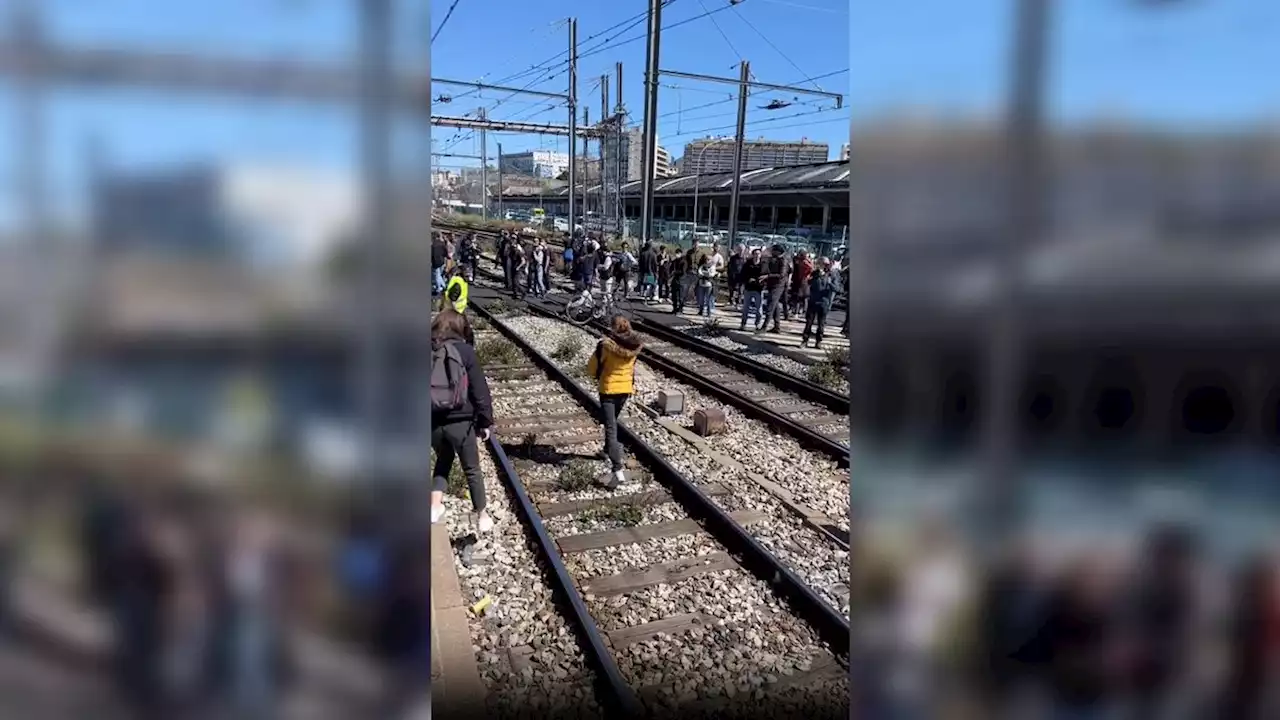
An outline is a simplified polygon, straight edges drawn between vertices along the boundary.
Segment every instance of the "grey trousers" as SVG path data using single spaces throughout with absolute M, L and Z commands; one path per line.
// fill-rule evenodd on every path
M 485 489 L 480 466 L 478 444 L 474 423 L 470 420 L 441 424 L 432 424 L 432 447 L 436 455 L 436 460 L 433 472 L 433 491 L 442 492 L 446 490 L 448 477 L 455 459 L 460 460 L 475 511 L 479 512 L 486 507 Z
M 604 432 L 605 449 L 611 463 L 612 470 L 616 472 L 623 469 L 622 452 L 618 437 L 618 421 L 629 396 L 625 394 L 602 394 L 599 398 L 601 409 L 601 420 Z

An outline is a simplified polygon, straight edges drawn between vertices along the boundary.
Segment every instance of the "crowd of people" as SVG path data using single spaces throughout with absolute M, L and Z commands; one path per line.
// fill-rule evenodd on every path
M 726 257 L 717 246 L 705 247 L 696 239 L 687 250 L 645 241 L 636 252 L 626 241 L 613 251 L 597 239 L 579 232 L 566 239 L 558 268 L 581 292 L 598 290 L 616 299 L 636 298 L 647 305 L 670 301 L 672 314 L 684 315 L 691 303 L 699 317 L 714 318 L 722 292 L 730 307 L 740 314 L 739 330 L 780 333 L 782 320 L 803 319 L 802 346 L 822 347 L 829 312 L 848 284 L 848 270 L 827 257 L 812 258 L 806 250 L 788 252 L 783 245 L 772 246 L 767 252 L 740 244 Z M 546 297 L 557 262 L 545 239 L 528 240 L 502 229 L 497 238 L 495 269 L 501 269 L 505 288 L 519 300 L 527 295 Z M 473 232 L 458 241 L 448 232 L 437 233 L 432 245 L 436 294 L 445 292 L 448 277 L 459 271 L 470 283 L 477 272 L 479 249 Z M 846 338 L 850 330 L 847 317 L 840 331 Z
M 1235 578 L 1201 548 L 1199 537 L 1186 526 L 1169 522 L 1153 528 L 1135 553 L 1104 547 L 1078 552 L 1052 553 L 1041 543 L 1015 541 L 1001 558 L 981 571 L 971 572 L 954 538 L 929 526 L 902 565 L 864 568 L 863 596 L 855 622 L 859 646 L 856 704 L 867 717 L 950 717 L 963 706 L 986 718 L 1181 720 L 1220 718 L 1247 720 L 1280 717 L 1280 568 L 1272 556 L 1244 562 Z
M 112 633 L 111 676 L 125 707 L 138 718 L 268 719 L 281 716 L 290 697 L 301 688 L 300 638 L 324 625 L 326 589 L 336 588 L 344 620 L 339 631 L 366 649 L 387 682 L 371 701 L 381 718 L 403 717 L 422 701 L 429 678 L 427 613 L 429 608 L 427 539 L 407 518 L 391 522 L 370 512 L 353 511 L 349 527 L 336 531 L 335 550 L 317 548 L 313 539 L 283 525 L 261 508 L 238 505 L 213 492 L 186 487 L 161 490 L 126 487 L 118 483 L 92 482 L 84 498 L 80 537 L 87 600 L 109 619 Z M 387 506 L 404 507 L 403 499 Z

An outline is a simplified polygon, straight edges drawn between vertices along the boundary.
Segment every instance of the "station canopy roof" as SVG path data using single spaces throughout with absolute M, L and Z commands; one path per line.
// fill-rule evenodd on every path
M 822 163 L 753 169 L 742 173 L 741 189 L 745 192 L 838 191 L 847 191 L 849 187 L 849 160 Z M 696 186 L 698 193 L 711 195 L 730 192 L 733 176 L 733 172 L 659 178 L 655 182 L 655 196 L 674 196 L 693 195 Z M 640 193 L 641 181 L 637 180 L 623 184 L 622 191 L 624 195 L 636 196 Z M 566 187 L 557 190 L 543 193 L 543 196 L 563 196 L 568 192 Z M 600 187 L 598 183 L 588 186 L 588 192 L 598 192 Z M 508 191 L 507 196 L 518 195 Z

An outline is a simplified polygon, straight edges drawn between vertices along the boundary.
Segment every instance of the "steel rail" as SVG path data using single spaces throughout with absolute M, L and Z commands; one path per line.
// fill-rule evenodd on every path
M 533 502 L 501 444 L 497 434 L 492 433 L 488 442 L 489 452 L 508 488 L 515 497 L 517 509 L 523 522 L 533 535 L 540 552 L 550 568 L 555 592 L 567 609 L 571 623 L 578 633 L 579 641 L 596 676 L 597 692 L 604 706 L 612 708 L 626 717 L 641 717 L 645 714 L 641 702 L 631 687 L 622 676 L 607 643 L 568 570 L 554 540 L 548 532 Z M 478 303 L 473 302 L 469 304 L 504 335 L 516 341 L 515 334 Z M 553 380 L 561 380 L 550 373 Z
M 704 377 L 656 351 L 646 347 L 641 350 L 641 359 L 668 375 L 732 406 L 752 418 L 768 424 L 799 441 L 802 445 L 823 453 L 836 462 L 839 467 L 847 467 L 849 463 L 850 447 L 822 434 L 798 421 L 775 411 L 714 380 Z M 534 312 L 567 322 L 561 312 L 527 297 L 523 302 Z M 605 333 L 608 329 L 602 321 L 594 320 L 588 324 L 594 329 Z M 847 401 L 841 409 L 846 415 L 849 407 Z
M 632 322 L 643 331 L 685 349 L 705 356 L 717 362 L 751 374 L 763 381 L 795 394 L 806 401 L 839 414 L 849 414 L 850 397 L 811 382 L 798 378 L 751 358 L 730 351 L 656 322 L 641 317 Z
M 809 586 L 667 461 L 623 422 L 618 421 L 618 437 L 670 492 L 672 496 L 692 518 L 700 521 L 711 535 L 729 551 L 740 558 L 740 565 L 774 588 L 774 592 L 791 604 L 797 615 L 811 626 L 839 657 L 847 655 L 850 639 L 849 621 L 812 590 Z M 598 401 L 521 336 L 473 301 L 472 305 L 492 326 L 509 339 L 582 405 L 597 414 L 601 411 Z

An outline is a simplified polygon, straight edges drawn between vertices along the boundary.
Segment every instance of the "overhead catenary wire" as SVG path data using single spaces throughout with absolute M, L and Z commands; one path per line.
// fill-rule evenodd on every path
M 707 9 L 704 0 L 698 0 L 699 4 L 707 15 L 710 20 L 717 31 L 721 36 L 739 61 L 743 60 L 743 56 L 737 49 L 716 20 Z
M 440 24 L 432 35 L 431 38 L 431 43 L 433 44 L 451 17 L 460 1 L 461 0 L 453 0 Z
M 684 109 L 684 112 L 688 112 L 717 106 L 737 101 L 737 96 L 735 92 L 725 99 L 714 101 Z M 833 71 L 802 80 L 800 82 L 810 79 L 815 80 L 828 78 L 848 72 L 850 68 L 844 68 L 839 70 Z M 674 111 L 669 111 L 658 115 L 659 119 L 673 116 L 678 113 Z
M 761 120 L 752 124 L 752 128 L 767 124 L 771 130 L 787 127 L 803 126 L 805 123 L 781 126 L 771 125 L 771 123 L 812 116 L 844 111 L 844 108 L 827 108 L 819 110 L 792 114 Z M 736 124 L 707 128 L 674 135 L 667 139 L 715 132 L 732 129 L 736 130 Z M 831 122 L 831 120 L 823 120 L 815 122 Z M 848 117 L 835 119 L 843 121 Z
M 647 19 L 647 11 L 615 24 L 615 25 L 590 37 L 598 37 L 611 29 L 626 25 L 621 31 L 605 39 L 588 53 L 593 54 L 607 49 L 609 42 Z M 568 59 L 561 63 L 562 69 L 544 78 L 536 78 L 523 86 L 519 91 L 513 92 L 500 99 L 487 109 L 487 112 L 492 112 L 521 91 L 530 89 L 536 85 L 549 81 L 567 72 L 568 68 Z M 557 58 L 568 55 L 567 49 L 542 64 L 552 62 Z M 507 82 L 521 75 L 520 74 L 506 78 L 499 82 Z M 673 3 L 677 0 L 665 0 L 664 6 Z M 579 53 L 580 60 L 586 53 Z M 450 149 L 454 145 L 449 145 L 445 150 Z M 459 142 L 467 139 L 461 138 Z
M 735 15 L 758 35 L 776 52 L 798 72 L 806 76 L 805 80 L 800 82 L 811 82 L 817 90 L 822 91 L 823 89 L 818 83 L 801 68 L 781 49 L 764 33 L 759 30 L 743 13 L 740 12 Z
M 777 130 L 793 128 L 810 127 L 829 124 L 837 122 L 847 122 L 847 118 L 829 118 L 829 119 L 807 122 L 771 126 L 769 130 Z M 672 135 L 667 138 L 668 141 L 679 138 L 705 134 L 721 130 L 728 129 L 725 127 L 717 128 L 705 129 L 697 131 L 684 133 L 680 135 Z

